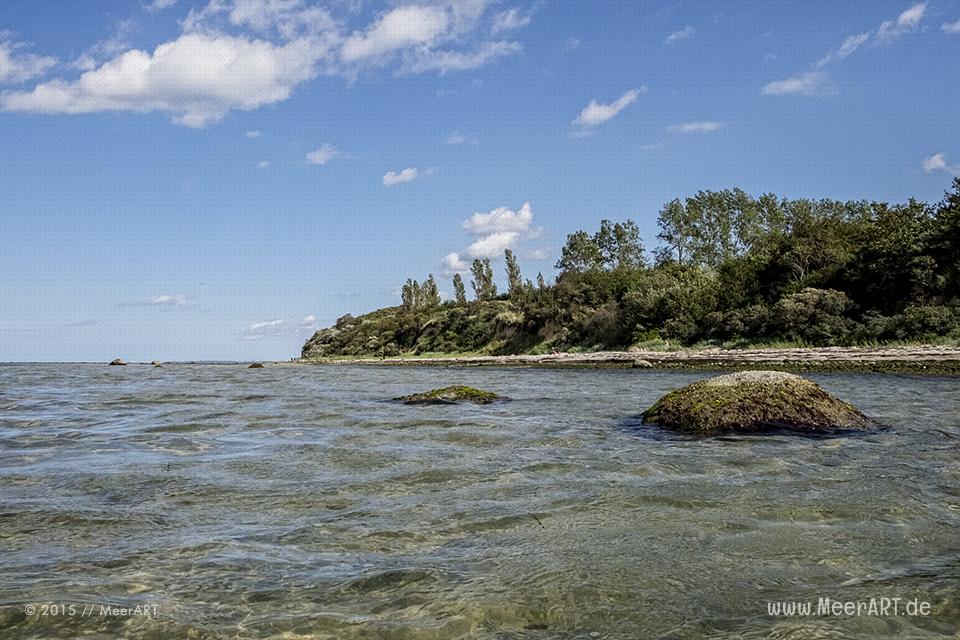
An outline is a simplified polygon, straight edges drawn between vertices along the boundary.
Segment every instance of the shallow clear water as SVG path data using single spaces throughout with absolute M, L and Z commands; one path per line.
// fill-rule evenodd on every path
M 13 365 L 0 367 L 0 638 L 143 638 L 783 638 L 956 637 L 960 622 L 960 380 L 868 375 L 812 375 L 817 382 L 889 426 L 876 433 L 819 440 L 786 435 L 692 440 L 640 425 L 636 416 L 662 394 L 706 375 L 680 372 L 276 366 L 254 371 L 239 365 L 104 366 L 100 365 Z M 892 597 L 931 603 L 929 615 L 776 617 L 768 613 L 768 601 L 815 601 L 823 595 L 842 602 Z M 508 394 L 514 401 L 488 406 L 407 407 L 384 399 L 455 382 Z M 150 616 L 100 611 L 102 605 L 149 608 Z

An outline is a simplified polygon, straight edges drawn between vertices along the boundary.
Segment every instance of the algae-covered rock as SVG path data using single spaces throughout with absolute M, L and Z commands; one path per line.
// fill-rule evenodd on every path
M 247 367 L 252 369 L 255 368 L 264 368 L 264 364 L 257 362 L 255 362 L 251 364 Z
M 461 402 L 470 402 L 475 404 L 484 405 L 506 399 L 494 393 L 461 385 L 457 385 L 395 398 L 395 400 L 411 405 L 424 404 L 455 404 Z
M 108 364 L 111 366 L 126 366 L 126 362 L 119 358 L 113 360 Z
M 800 432 L 816 433 L 840 430 L 865 430 L 873 426 L 870 420 L 854 407 L 830 394 L 813 382 L 796 375 L 775 371 L 744 371 L 703 380 L 674 391 L 662 397 L 643 414 L 643 421 L 689 434 L 704 435 L 727 432 L 750 433 L 779 429 L 788 429 Z

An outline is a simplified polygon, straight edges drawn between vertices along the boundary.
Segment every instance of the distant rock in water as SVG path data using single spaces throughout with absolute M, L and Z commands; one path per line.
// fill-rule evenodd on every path
M 126 366 L 127 362 L 126 364 L 122 359 L 118 358 L 113 360 L 108 364 L 111 366 Z
M 857 409 L 825 391 L 815 383 L 799 376 L 777 371 L 744 371 L 703 380 L 674 391 L 662 397 L 643 414 L 643 422 L 695 435 L 711 435 L 719 433 L 752 433 L 780 429 L 787 429 L 803 433 L 820 433 L 838 430 L 865 430 L 875 425 Z
M 475 404 L 484 405 L 507 399 L 494 393 L 466 386 L 458 385 L 400 397 L 393 399 L 409 405 L 452 404 L 463 402 L 470 402 Z
M 155 366 L 161 366 L 162 363 L 160 361 L 154 360 L 149 363 Z
M 264 364 L 257 362 L 255 362 L 251 364 L 247 367 L 253 369 L 264 368 Z

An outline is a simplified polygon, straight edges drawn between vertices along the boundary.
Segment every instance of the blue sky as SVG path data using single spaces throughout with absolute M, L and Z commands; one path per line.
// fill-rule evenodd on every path
M 394 2 L 283 0 L 154 0 L 83 3 L 6 0 L 0 4 L 0 296 L 0 360 L 284 359 L 295 355 L 311 331 L 342 316 L 396 303 L 404 278 L 437 274 L 442 290 L 451 291 L 449 274 L 476 257 L 516 250 L 526 276 L 553 275 L 552 265 L 567 232 L 597 228 L 600 218 L 635 219 L 649 247 L 655 243 L 657 212 L 665 200 L 728 186 L 795 197 L 938 201 L 960 167 L 960 0 L 776 3 L 584 2 L 485 0 Z

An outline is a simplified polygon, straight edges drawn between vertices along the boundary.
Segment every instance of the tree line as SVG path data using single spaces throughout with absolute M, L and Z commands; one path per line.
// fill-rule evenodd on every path
M 960 181 L 957 177 L 941 202 L 932 205 L 912 199 L 904 203 L 795 199 L 766 194 L 754 197 L 737 188 L 702 192 L 665 203 L 658 213 L 656 245 L 648 252 L 635 222 L 602 220 L 596 232 L 579 230 L 568 235 L 556 265 L 559 274 L 551 285 L 538 273 L 535 283 L 523 277 L 514 252 L 504 252 L 507 290 L 499 293 L 490 259 L 475 259 L 470 268 L 473 299 L 469 301 L 463 276 L 453 275 L 454 300 L 442 301 L 432 274 L 423 284 L 408 279 L 398 312 L 376 311 L 363 329 L 367 342 L 394 345 L 398 351 L 482 351 L 505 353 L 669 345 L 709 345 L 742 346 L 783 342 L 804 345 L 842 345 L 935 340 L 960 343 Z M 347 331 L 328 346 L 331 352 L 362 353 L 364 346 Z

